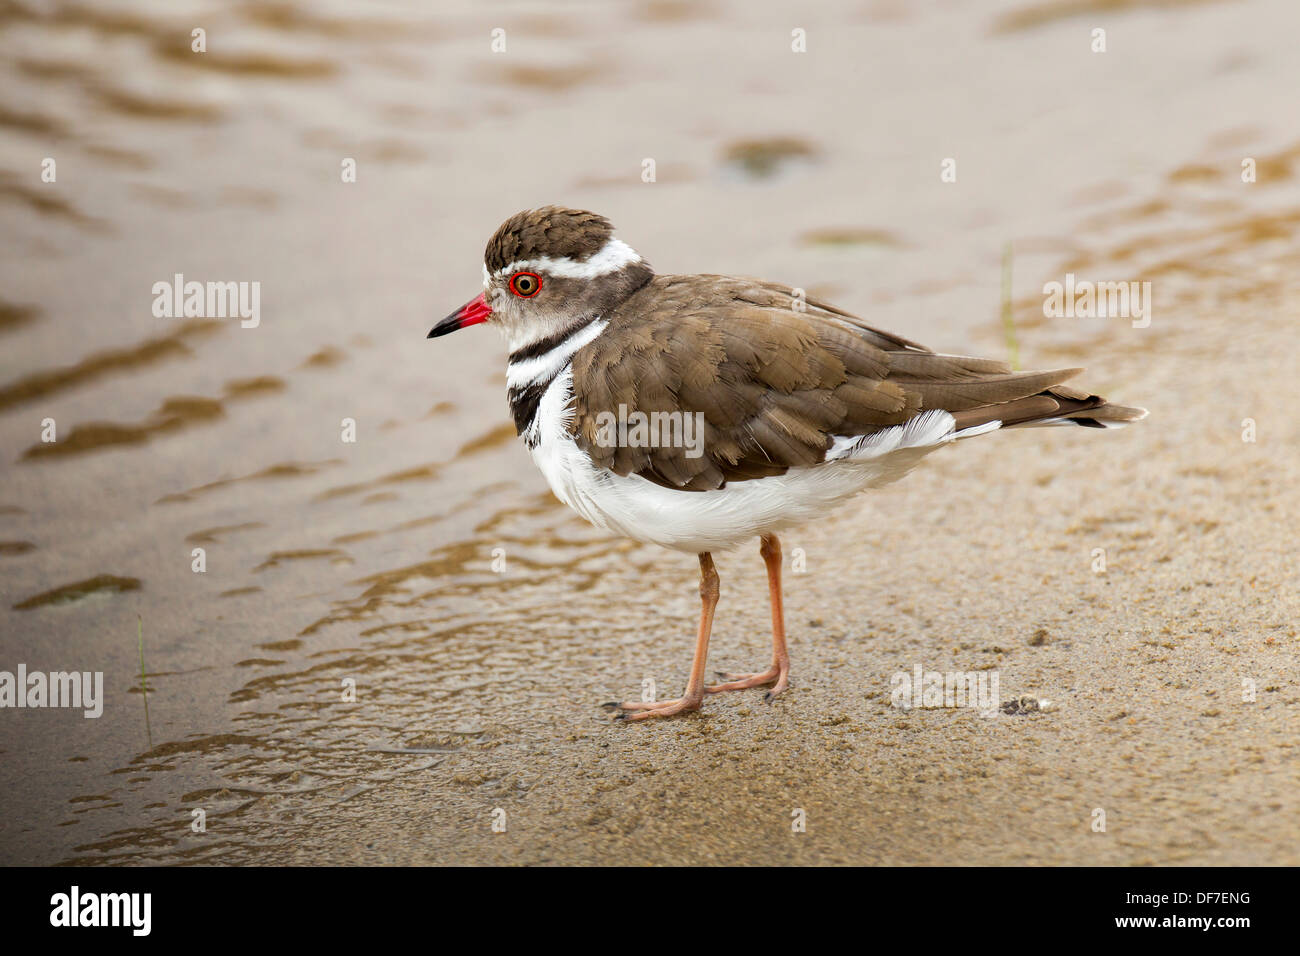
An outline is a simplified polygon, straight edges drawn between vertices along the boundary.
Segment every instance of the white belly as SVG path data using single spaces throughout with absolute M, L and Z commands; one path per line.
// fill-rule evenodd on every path
M 912 469 L 922 456 L 954 438 L 952 416 L 939 410 L 882 433 L 865 448 L 855 448 L 851 456 L 810 467 L 789 469 L 784 475 L 729 483 L 716 491 L 681 491 L 669 489 L 634 475 L 622 476 L 594 467 L 588 455 L 578 447 L 567 427 L 571 420 L 571 372 L 567 370 L 556 376 L 539 404 L 533 457 L 557 497 L 591 523 L 626 537 L 692 553 L 730 550 L 764 533 L 774 532 L 818 518 L 861 490 L 894 481 Z

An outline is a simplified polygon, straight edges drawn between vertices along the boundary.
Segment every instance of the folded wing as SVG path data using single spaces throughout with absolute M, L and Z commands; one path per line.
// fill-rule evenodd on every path
M 1082 369 L 1017 372 L 1001 361 L 933 353 L 921 345 L 871 327 L 856 317 L 818 301 L 797 299 L 790 288 L 754 280 L 714 276 L 661 276 L 633 295 L 609 316 L 606 332 L 573 355 L 574 437 L 596 464 L 620 475 L 636 474 L 667 487 L 698 491 L 823 463 L 836 439 L 866 436 L 907 422 L 925 410 L 942 409 L 952 414 L 958 430 L 998 420 L 1008 425 L 1067 418 L 1124 421 L 1143 412 L 1105 404 L 1105 399 L 1059 385 Z M 648 430 L 649 442 L 610 429 L 610 422 L 659 422 Z

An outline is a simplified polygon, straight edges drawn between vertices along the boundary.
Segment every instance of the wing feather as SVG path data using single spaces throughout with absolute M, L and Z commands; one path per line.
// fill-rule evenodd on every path
M 700 491 L 822 463 L 836 438 L 869 435 L 909 421 L 926 410 L 942 409 L 955 414 L 959 422 L 976 424 L 997 419 L 1000 413 L 1023 418 L 1096 407 L 1097 397 L 1059 385 L 1080 369 L 1016 372 L 998 360 L 935 353 L 918 344 L 871 327 L 855 316 L 817 300 L 797 298 L 791 288 L 754 280 L 715 276 L 660 276 L 633 294 L 608 315 L 606 331 L 573 355 L 575 439 L 597 465 L 621 475 L 636 474 L 670 488 Z M 611 443 L 599 426 L 603 413 L 617 417 L 621 405 L 625 413 L 693 415 L 701 426 L 702 454 L 680 442 L 636 444 L 628 430 Z

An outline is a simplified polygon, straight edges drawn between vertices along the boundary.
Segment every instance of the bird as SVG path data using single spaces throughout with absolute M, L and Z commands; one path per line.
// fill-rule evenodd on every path
M 552 205 L 520 212 L 501 223 L 484 250 L 482 293 L 432 326 L 428 339 L 484 323 L 499 328 L 508 344 L 507 397 L 515 428 L 556 497 L 588 522 L 615 534 L 699 557 L 701 610 L 690 674 L 682 696 L 670 700 L 612 702 L 604 705 L 625 721 L 664 718 L 697 711 L 709 694 L 763 688 L 770 701 L 789 687 L 790 662 L 784 624 L 781 531 L 821 518 L 858 493 L 899 480 L 938 448 L 1003 429 L 1028 426 L 1121 427 L 1148 414 L 1064 384 L 1082 368 L 1019 372 L 1000 360 L 936 352 L 785 284 L 716 274 L 659 275 L 598 213 Z M 706 683 L 708 645 L 721 587 L 712 555 L 756 540 L 766 569 L 772 629 L 772 664 L 761 671 L 718 675 L 719 683 Z

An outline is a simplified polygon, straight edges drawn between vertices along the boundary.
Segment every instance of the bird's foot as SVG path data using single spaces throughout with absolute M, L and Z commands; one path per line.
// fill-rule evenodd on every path
M 611 702 L 603 705 L 605 708 L 618 711 L 615 720 L 639 720 L 654 717 L 667 717 L 682 713 L 693 712 L 701 707 L 702 696 L 698 699 L 684 698 L 655 702 L 643 702 L 639 701 Z
M 717 676 L 724 679 L 724 683 L 707 686 L 704 690 L 708 693 L 742 690 L 774 684 L 765 696 L 765 700 L 770 700 L 788 688 L 788 666 L 782 667 L 775 664 L 766 671 L 754 673 L 729 673 L 717 672 Z

